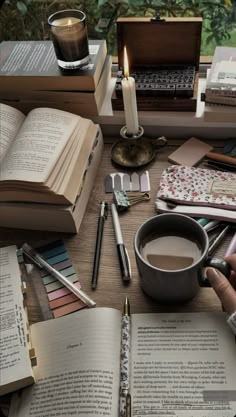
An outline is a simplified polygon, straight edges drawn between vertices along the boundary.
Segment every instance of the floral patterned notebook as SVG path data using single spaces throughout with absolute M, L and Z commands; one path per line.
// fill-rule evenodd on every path
M 236 173 L 218 171 L 200 168 L 172 165 L 164 171 L 161 178 L 156 200 L 156 207 L 159 212 L 177 212 L 197 217 L 213 217 L 217 219 L 227 220 L 236 222 Z

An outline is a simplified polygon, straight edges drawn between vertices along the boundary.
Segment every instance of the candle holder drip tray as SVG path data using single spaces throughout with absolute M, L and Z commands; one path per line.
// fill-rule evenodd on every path
M 144 129 L 140 126 L 137 134 L 133 135 L 128 135 L 126 126 L 121 128 L 120 134 L 122 138 L 115 143 L 112 147 L 111 152 L 111 158 L 113 162 L 119 165 L 126 167 L 140 167 L 147 164 L 152 160 L 153 160 L 157 153 L 157 150 L 167 144 L 167 139 L 164 137 L 160 137 L 156 139 L 149 138 L 144 136 Z

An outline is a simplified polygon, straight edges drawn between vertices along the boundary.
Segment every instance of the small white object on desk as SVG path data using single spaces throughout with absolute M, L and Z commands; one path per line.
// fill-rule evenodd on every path
M 122 88 L 124 107 L 126 126 L 128 135 L 134 135 L 138 133 L 139 129 L 137 106 L 136 95 L 135 82 L 134 78 L 129 76 L 129 68 L 126 47 L 124 49 L 124 78 L 121 83 L 122 84 Z

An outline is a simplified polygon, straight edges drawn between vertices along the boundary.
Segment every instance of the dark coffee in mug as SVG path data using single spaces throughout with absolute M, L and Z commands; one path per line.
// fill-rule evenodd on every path
M 190 239 L 183 236 L 173 235 L 165 235 L 151 234 L 145 238 L 141 245 L 140 251 L 144 259 L 151 265 L 159 269 L 166 270 L 179 270 L 184 269 L 189 267 L 200 259 L 202 254 L 202 251 L 198 243 Z

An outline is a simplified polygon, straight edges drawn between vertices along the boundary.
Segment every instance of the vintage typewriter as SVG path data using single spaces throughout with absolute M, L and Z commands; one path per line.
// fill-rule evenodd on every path
M 123 76 L 124 45 L 126 47 L 129 62 L 130 76 L 133 76 L 135 80 L 138 110 L 179 111 L 195 111 L 197 100 L 198 76 L 200 53 L 201 36 L 202 22 L 202 18 L 156 18 L 152 19 L 148 18 L 122 18 L 117 19 L 117 33 L 118 67 L 117 79 L 112 97 L 112 106 L 113 110 L 123 110 L 122 88 L 121 83 Z
M 173 97 L 192 97 L 194 93 L 195 71 L 195 66 L 175 66 L 167 66 L 151 68 L 152 69 L 141 68 L 130 74 L 135 79 L 136 91 L 137 96 L 142 96 L 147 97 L 151 96 L 156 97 L 156 96 Z M 117 78 L 115 88 L 116 94 L 119 98 L 122 94 L 121 82 L 123 78 L 122 70 L 117 73 Z

